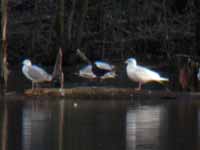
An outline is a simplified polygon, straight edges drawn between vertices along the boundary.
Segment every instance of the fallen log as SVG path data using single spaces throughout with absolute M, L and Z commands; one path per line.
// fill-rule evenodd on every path
M 75 87 L 71 88 L 60 89 L 56 88 L 40 88 L 32 90 L 33 89 L 29 89 L 25 91 L 25 95 L 28 96 L 50 96 L 61 97 L 70 98 L 75 99 L 73 98 L 82 99 L 106 99 L 110 98 L 115 99 L 131 99 L 129 98 L 136 99 L 161 99 L 159 98 L 166 99 L 174 99 L 176 98 L 176 94 L 172 92 L 168 91 L 156 91 L 146 90 L 136 91 L 132 88 L 124 88 L 106 87 Z

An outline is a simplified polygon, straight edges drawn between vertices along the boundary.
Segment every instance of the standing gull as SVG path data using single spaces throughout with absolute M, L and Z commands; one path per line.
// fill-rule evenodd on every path
M 130 58 L 128 59 L 127 59 L 125 63 L 127 64 L 126 71 L 128 76 L 132 81 L 139 82 L 139 87 L 135 89 L 137 90 L 141 90 L 141 89 L 142 84 L 146 84 L 145 83 L 153 81 L 160 82 L 160 83 L 164 81 L 168 81 L 168 79 L 160 76 L 158 73 L 151 70 L 142 66 L 137 65 L 136 60 L 134 58 Z
M 200 79 L 200 67 L 198 70 L 197 77 L 199 81 Z
M 52 80 L 52 76 L 49 74 L 44 70 L 38 66 L 36 65 L 32 65 L 31 61 L 29 59 L 25 59 L 22 64 L 23 64 L 22 71 L 23 73 L 26 77 L 27 78 L 32 81 L 32 89 L 34 88 L 34 84 L 36 84 L 36 87 L 38 83 L 47 82 L 51 82 Z

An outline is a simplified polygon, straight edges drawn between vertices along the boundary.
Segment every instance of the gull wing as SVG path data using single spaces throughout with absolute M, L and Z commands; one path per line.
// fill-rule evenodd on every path
M 80 68 L 79 75 L 80 77 L 89 78 L 95 78 L 96 77 L 92 71 L 92 65 L 88 65 L 86 66 L 81 69 Z
M 49 75 L 46 71 L 39 67 L 35 65 L 31 65 L 33 66 L 29 67 L 27 74 L 28 72 L 28 74 L 33 80 L 38 81 L 50 81 L 51 75 Z
M 159 80 L 160 79 L 160 75 L 156 72 L 149 69 L 141 66 L 137 66 L 137 68 L 135 70 L 135 74 L 140 78 L 144 80 Z
M 92 72 L 92 65 L 88 65 L 84 66 L 81 70 L 80 68 L 80 72 Z
M 106 74 L 99 78 L 101 78 L 101 79 L 114 78 L 116 77 L 116 73 L 111 71 L 111 72 L 106 73 Z
M 95 64 L 99 69 L 107 70 L 110 71 L 114 69 L 114 66 L 109 64 L 105 62 L 100 61 L 96 61 Z

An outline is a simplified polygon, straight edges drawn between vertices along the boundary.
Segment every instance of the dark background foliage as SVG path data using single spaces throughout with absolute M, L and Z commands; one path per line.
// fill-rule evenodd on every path
M 198 20 L 199 15 L 198 0 L 140 0 L 64 0 L 34 0 L 9 0 L 8 7 L 8 60 L 9 64 L 19 64 L 21 60 L 27 57 L 34 61 L 53 66 L 59 47 L 63 47 L 64 57 L 64 64 L 67 66 L 81 61 L 76 54 L 76 49 L 79 48 L 91 59 L 100 59 L 112 61 L 119 61 L 124 60 L 130 56 L 135 56 L 142 59 L 161 56 L 169 58 L 177 54 L 184 54 L 194 56 L 198 56 L 199 48 L 198 43 L 199 39 Z

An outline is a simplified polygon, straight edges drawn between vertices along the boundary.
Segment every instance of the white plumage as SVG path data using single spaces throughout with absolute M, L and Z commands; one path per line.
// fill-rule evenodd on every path
M 126 60 L 127 67 L 126 68 L 127 74 L 128 76 L 132 81 L 139 82 L 139 88 L 138 86 L 137 90 L 140 90 L 142 85 L 142 84 L 153 81 L 160 82 L 164 81 L 168 81 L 168 79 L 160 76 L 158 73 L 147 68 L 137 65 L 136 60 L 134 58 L 130 58 Z
M 29 59 L 25 59 L 27 60 L 24 60 L 22 64 L 23 64 L 22 71 L 25 76 L 30 80 L 32 81 L 32 88 L 34 87 L 34 83 L 37 84 L 37 83 L 46 82 L 50 82 L 52 80 L 52 76 L 50 75 L 44 70 L 36 65 L 32 65 L 31 61 Z
M 114 66 L 104 62 L 100 61 L 96 61 L 95 64 L 99 69 L 104 69 L 109 71 L 107 72 L 103 75 L 99 77 L 96 75 L 95 74 L 92 70 L 92 67 L 94 67 L 90 64 L 89 64 L 85 66 L 81 69 L 79 70 L 78 75 L 81 77 L 89 79 L 94 79 L 98 78 L 102 79 L 115 78 L 116 76 L 116 74 L 114 70 L 113 71 L 114 67 Z
M 197 74 L 197 77 L 199 81 L 200 79 L 200 67 Z
M 78 76 L 79 75 L 81 77 L 85 78 L 92 79 L 96 78 L 96 76 L 92 71 L 92 65 L 88 65 L 79 70 Z
M 95 61 L 95 65 L 100 69 L 109 70 L 110 71 L 114 70 L 114 66 L 102 61 Z

